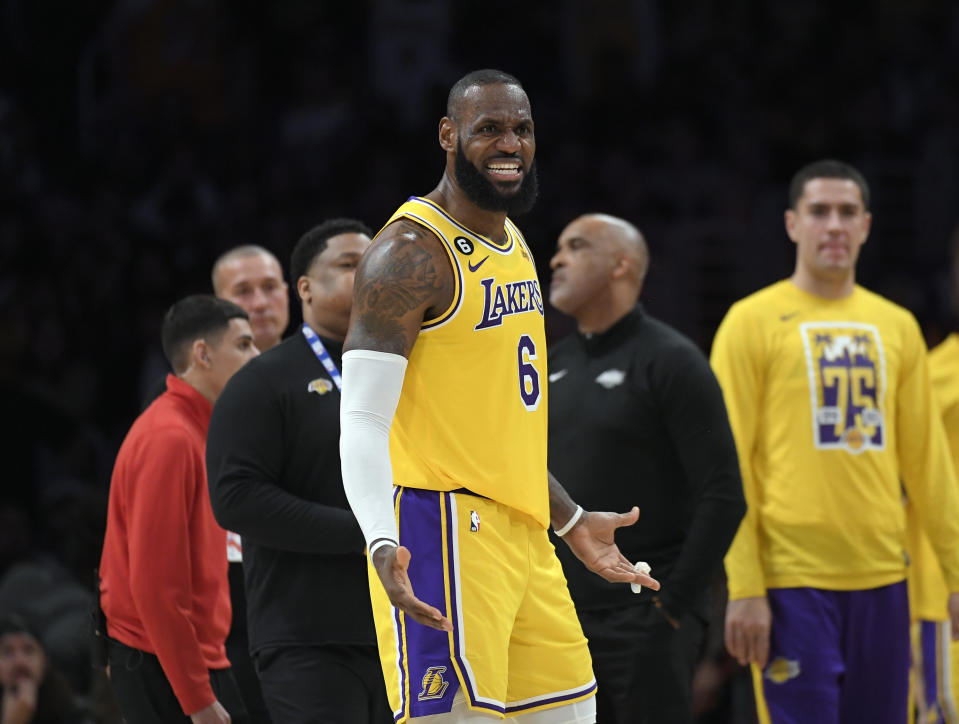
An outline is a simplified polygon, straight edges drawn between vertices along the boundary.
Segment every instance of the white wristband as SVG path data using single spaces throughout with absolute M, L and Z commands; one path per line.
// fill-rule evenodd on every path
M 585 510 L 578 504 L 576 510 L 564 526 L 559 529 L 554 529 L 555 534 L 560 537 L 561 537 L 568 533 L 579 520 Z

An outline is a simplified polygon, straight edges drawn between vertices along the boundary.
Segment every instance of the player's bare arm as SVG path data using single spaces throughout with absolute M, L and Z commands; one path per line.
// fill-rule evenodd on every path
M 356 272 L 350 327 L 344 345 L 344 351 L 365 350 L 401 355 L 408 358 L 423 321 L 446 309 L 452 303 L 454 288 L 453 272 L 448 256 L 437 237 L 414 223 L 399 219 L 382 233 L 364 255 Z M 370 541 L 371 561 L 392 604 L 419 623 L 441 630 L 452 630 L 451 622 L 436 608 L 415 597 L 408 574 L 411 555 L 406 546 L 384 545 L 377 547 L 378 540 Z
M 633 565 L 620 551 L 614 540 L 614 535 L 617 528 L 634 524 L 639 519 L 639 508 L 635 507 L 628 513 L 583 511 L 578 520 L 563 534 L 563 538 L 574 554 L 591 570 L 610 582 L 636 583 L 656 590 L 660 589 L 660 583 L 648 575 L 635 570 Z M 552 474 L 548 472 L 551 523 L 555 529 L 561 531 L 578 511 L 578 507 L 572 500 L 567 492 Z
M 353 307 L 350 326 L 343 350 L 364 349 L 397 354 L 408 357 L 423 321 L 446 308 L 452 303 L 454 288 L 453 271 L 448 257 L 436 236 L 414 223 L 399 219 L 380 235 L 364 255 L 356 272 Z

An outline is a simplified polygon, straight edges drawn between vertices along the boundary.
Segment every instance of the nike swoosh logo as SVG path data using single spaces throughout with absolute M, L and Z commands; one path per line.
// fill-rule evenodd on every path
M 788 314 L 782 315 L 780 315 L 780 320 L 784 322 L 789 320 L 798 315 L 800 311 L 795 311 L 793 312 Z
M 563 377 L 567 374 L 567 370 L 563 369 L 548 375 L 548 382 L 555 382 Z
M 468 262 L 468 267 L 471 272 L 474 272 L 490 257 L 488 256 L 478 262 L 475 266 L 472 263 Z

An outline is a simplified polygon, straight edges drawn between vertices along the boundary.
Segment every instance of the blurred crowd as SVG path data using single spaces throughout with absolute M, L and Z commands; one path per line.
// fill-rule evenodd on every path
M 434 135 L 450 82 L 470 68 L 500 67 L 523 80 L 535 109 L 542 199 L 521 223 L 537 254 L 544 285 L 557 233 L 576 213 L 605 210 L 640 226 L 651 246 L 652 266 L 644 294 L 645 306 L 707 348 L 729 302 L 791 272 L 792 248 L 781 229 L 787 179 L 795 168 L 818 157 L 838 156 L 861 168 L 874 188 L 874 230 L 860 265 L 862 282 L 912 310 L 933 344 L 954 324 L 945 262 L 959 195 L 959 5 L 943 0 L 868 3 L 668 2 L 661 0 L 571 0 L 525 7 L 498 1 L 374 0 L 340 3 L 203 0 L 3 0 L 0 4 L 0 390 L 10 417 L 0 447 L 6 467 L 0 526 L 0 606 L 28 600 L 52 654 L 79 692 L 92 687 L 78 618 L 88 605 L 104 527 L 107 484 L 120 439 L 165 368 L 159 348 L 160 316 L 174 299 L 208 289 L 211 261 L 227 247 L 259 243 L 285 260 L 299 235 L 325 217 L 350 215 L 377 229 L 405 196 L 428 191 L 443 161 Z M 554 340 L 571 329 L 555 312 L 546 321 Z

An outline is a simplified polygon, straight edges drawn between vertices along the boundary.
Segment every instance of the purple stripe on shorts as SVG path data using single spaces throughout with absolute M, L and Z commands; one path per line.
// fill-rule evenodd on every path
M 407 672 L 405 666 L 399 664 L 398 669 L 399 695 L 400 699 L 399 711 L 394 714 L 394 722 L 398 721 L 405 715 L 406 709 Z M 397 661 L 402 662 L 404 653 L 402 639 L 402 621 L 400 609 L 393 608 L 393 614 L 394 620 L 393 624 L 397 637 Z M 397 502 L 403 490 L 400 486 L 394 486 L 393 493 L 393 503 L 395 512 Z
M 446 544 L 450 554 L 449 582 L 450 588 L 450 598 L 453 605 L 449 615 L 454 629 L 453 639 L 454 651 L 460 670 L 464 672 L 464 679 L 466 683 L 466 689 L 465 693 L 471 705 L 478 708 L 496 712 L 502 714 L 504 710 L 503 706 L 485 701 L 480 701 L 469 675 L 469 670 L 460 647 L 459 633 L 461 624 L 458 618 L 458 612 L 456 604 L 458 592 L 456 586 L 458 561 L 455 556 L 454 537 L 456 522 L 455 511 L 453 505 L 454 493 L 443 493 L 444 498 L 448 524 L 446 532 Z
M 558 705 L 565 701 L 581 698 L 595 691 L 598 684 L 594 681 L 589 685 L 578 690 L 558 696 L 549 697 L 530 702 L 525 703 L 521 705 L 510 705 L 506 707 L 506 712 L 510 713 L 514 713 L 547 705 Z
M 457 564 L 454 545 L 456 520 L 453 505 L 453 497 L 451 493 L 440 493 L 446 512 L 447 526 L 444 532 L 446 537 L 446 548 L 449 553 L 449 580 L 450 598 L 452 605 L 448 615 L 455 632 L 459 629 L 458 609 L 456 603 L 458 592 L 456 578 L 456 568 Z M 454 635 L 453 640 L 455 654 L 458 659 L 461 655 L 459 637 Z
M 406 668 L 402 665 L 398 666 L 399 674 L 399 688 L 400 702 L 399 711 L 394 714 L 394 721 L 398 721 L 404 716 L 406 709 L 406 681 L 407 675 Z M 398 637 L 402 635 L 402 626 L 401 613 L 399 609 L 393 607 L 394 625 L 394 631 L 399 632 Z M 398 638 L 398 661 L 403 662 L 403 651 L 402 640 Z
M 941 659 L 941 651 L 938 645 L 940 633 L 937 622 L 924 620 L 920 624 L 920 644 L 922 660 L 923 686 L 923 691 L 925 699 L 925 708 L 935 711 L 935 717 L 924 720 L 924 724 L 943 724 L 942 715 L 938 708 L 940 692 L 940 680 L 939 676 Z
M 399 524 L 400 542 L 411 551 L 411 560 L 408 574 L 416 597 L 446 613 L 443 555 L 444 542 L 441 515 L 441 493 L 407 487 L 399 499 Z M 411 718 L 449 712 L 459 684 L 450 658 L 449 633 L 417 623 L 409 617 L 404 617 L 406 630 L 406 661 L 410 692 L 409 708 Z

